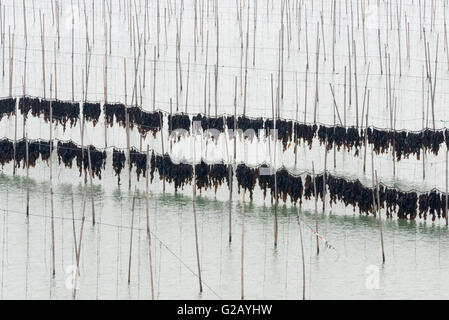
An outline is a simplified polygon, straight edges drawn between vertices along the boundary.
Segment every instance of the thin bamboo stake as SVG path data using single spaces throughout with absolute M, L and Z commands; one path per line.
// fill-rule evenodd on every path
M 301 249 L 302 265 L 302 283 L 303 287 L 302 294 L 302 299 L 305 300 L 305 290 L 306 286 L 305 277 L 305 259 L 304 250 L 303 235 L 301 222 L 300 215 L 300 210 L 298 205 L 297 210 L 298 221 L 300 232 Z
M 72 101 L 74 101 L 75 100 L 74 95 L 74 17 L 72 12 L 72 35 L 71 58 L 72 66 L 71 70 L 72 82 Z
M 354 79 L 356 103 L 356 125 L 357 129 L 359 126 L 358 117 L 359 119 L 358 112 L 358 98 L 357 79 L 357 60 L 356 47 L 355 40 L 353 40 L 354 61 Z
M 235 76 L 235 86 L 234 105 L 234 114 L 233 135 L 234 149 L 233 147 L 234 153 L 234 164 L 236 161 L 236 148 L 237 130 L 237 76 Z
M 76 300 L 77 281 L 78 283 L 79 270 L 80 258 L 82 243 L 82 239 L 84 226 L 85 218 L 85 213 L 87 198 L 87 186 L 85 186 L 84 190 L 83 203 L 83 207 L 81 223 L 80 232 L 80 236 L 78 244 L 77 259 L 77 271 L 75 275 L 74 289 L 72 298 Z
M 379 59 L 381 75 L 383 75 L 382 60 L 381 44 L 380 37 L 380 28 L 378 28 L 378 43 L 379 55 Z
M 317 234 L 316 237 L 317 250 L 317 254 L 319 254 L 319 246 L 318 227 L 318 220 L 317 201 L 317 196 L 316 183 L 314 167 L 314 163 L 312 160 L 312 168 L 313 184 L 314 194 L 315 212 L 316 231 Z
M 327 142 L 325 145 L 325 154 L 324 163 L 323 180 L 323 184 L 322 188 L 323 188 L 322 198 L 323 212 L 325 211 L 325 206 L 326 188 L 326 183 L 327 165 L 327 156 L 328 158 Z
M 77 246 L 76 231 L 75 225 L 74 210 L 74 202 L 72 185 L 70 185 L 71 201 L 71 205 L 72 221 L 72 225 L 74 240 L 74 250 L 77 266 L 79 265 L 78 252 Z M 79 274 L 79 270 L 77 270 L 78 275 Z
M 242 225 L 241 244 L 241 300 L 244 300 L 244 232 L 245 212 L 245 195 L 246 189 L 243 189 L 242 202 Z
M 153 83 L 153 113 L 155 110 L 156 92 L 156 62 L 157 58 L 156 55 L 156 45 L 154 48 L 154 69 L 153 74 L 154 72 Z
M 190 66 L 190 51 L 188 54 L 188 65 L 187 76 L 187 80 L 186 97 L 185 112 L 187 115 L 188 105 L 188 96 L 189 82 Z
M 54 228 L 54 216 L 53 193 L 53 186 L 52 182 L 53 178 L 52 169 L 52 147 L 53 141 L 52 130 L 53 132 L 52 123 L 53 118 L 52 105 L 52 75 L 50 78 L 50 100 L 49 104 L 50 122 L 50 133 L 49 131 L 50 139 L 50 185 L 51 207 L 51 221 L 52 243 L 52 272 L 53 278 L 55 275 L 55 249 Z
M 382 225 L 381 210 L 380 206 L 380 202 L 379 187 L 377 176 L 377 170 L 375 171 L 377 196 L 378 205 L 377 207 L 379 215 L 379 222 L 381 238 L 382 256 L 382 262 L 385 263 L 385 262 L 384 243 Z
M 27 187 L 26 200 L 26 215 L 29 216 L 29 151 L 28 138 L 28 134 L 26 134 L 26 139 L 25 137 L 26 145 L 26 183 Z
M 91 196 L 92 214 L 92 222 L 94 226 L 95 224 L 95 213 L 94 198 L 93 181 L 92 170 L 91 159 L 90 150 L 91 146 L 89 146 L 87 147 L 88 159 L 88 165 L 90 180 L 90 192 Z
M 154 291 L 153 270 L 152 260 L 151 239 L 150 217 L 149 214 L 149 165 L 150 161 L 149 152 L 149 145 L 147 145 L 146 158 L 146 170 L 145 174 L 146 180 L 146 216 L 147 228 L 148 246 L 149 254 L 150 274 L 151 292 L 152 296 L 152 300 L 154 300 Z
M 320 40 L 318 36 L 319 25 L 317 22 L 317 43 L 316 62 L 316 75 L 315 94 L 314 115 L 314 124 L 316 124 L 316 118 L 318 99 L 319 101 L 318 94 L 318 78 L 319 60 L 320 44 Z

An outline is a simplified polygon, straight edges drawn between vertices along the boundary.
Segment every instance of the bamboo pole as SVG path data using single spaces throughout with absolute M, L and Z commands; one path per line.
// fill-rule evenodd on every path
M 312 160 L 312 170 L 313 182 L 313 186 L 315 209 L 315 213 L 316 231 L 317 235 L 316 235 L 317 253 L 318 255 L 319 253 L 319 246 L 318 227 L 318 220 L 317 201 L 317 196 L 316 183 L 314 167 L 314 163 Z
M 131 216 L 130 239 L 129 261 L 128 264 L 128 284 L 130 284 L 131 270 L 132 254 L 133 234 L 134 218 L 134 214 L 136 194 L 136 185 L 135 188 L 132 203 L 132 208 L 131 212 L 132 212 Z
M 54 96 L 56 102 L 57 100 L 57 71 L 56 54 L 56 42 L 54 42 L 54 74 L 55 72 L 54 78 L 54 82 L 55 94 Z
M 104 66 L 104 104 L 108 104 L 108 75 L 107 71 L 108 67 L 107 62 L 107 23 L 105 18 L 104 30 L 105 38 L 105 45 Z M 104 120 L 104 130 L 105 146 L 105 150 L 107 147 L 107 126 L 106 115 L 105 113 Z
M 187 80 L 186 97 L 185 112 L 187 115 L 188 105 L 188 96 L 189 82 L 190 66 L 190 51 L 188 54 L 188 65 L 187 76 Z
M 370 90 L 368 90 L 367 104 L 367 108 L 365 128 L 364 147 L 364 157 L 363 170 L 364 175 L 366 171 L 366 162 L 367 152 L 368 128 L 368 122 L 369 108 Z
M 49 125 L 50 131 L 49 133 L 50 137 L 50 185 L 51 207 L 51 223 L 52 245 L 52 272 L 53 278 L 55 275 L 55 249 L 54 228 L 54 216 L 53 193 L 53 186 L 52 182 L 53 178 L 52 169 L 52 147 L 53 141 L 52 130 L 53 132 L 52 123 L 53 118 L 52 113 L 53 115 L 52 108 L 52 75 L 50 78 L 50 100 L 49 104 L 50 122 L 50 127 Z
M 74 250 L 77 266 L 79 265 L 78 253 L 76 235 L 75 221 L 74 214 L 74 205 L 73 192 L 72 185 L 70 185 L 71 201 L 71 205 L 72 221 L 72 225 L 74 240 Z M 77 271 L 78 275 L 79 273 L 79 268 Z
M 447 215 L 447 208 L 448 201 L 447 197 L 448 181 L 449 177 L 448 176 L 448 154 L 449 152 L 447 148 L 446 150 L 446 190 L 445 205 L 444 209 L 445 207 L 446 223 L 446 227 L 448 224 L 448 219 L 449 219 Z
M 295 78 L 296 104 L 296 113 L 295 118 L 296 124 L 298 121 L 299 102 L 298 91 L 298 84 L 297 71 L 295 74 Z M 295 139 L 294 153 L 295 157 L 295 169 L 297 166 L 297 153 L 298 141 L 299 140 Z
M 129 168 L 128 175 L 128 188 L 130 191 L 131 187 L 131 168 L 130 151 L 130 147 L 129 126 L 129 116 L 127 102 L 127 87 L 126 66 L 126 58 L 124 58 L 124 80 L 125 100 L 125 113 L 126 133 L 127 153 L 128 153 L 127 157 L 128 161 L 128 170 Z
M 154 300 L 154 291 L 153 270 L 152 260 L 151 239 L 150 217 L 149 214 L 149 165 L 150 161 L 149 154 L 149 145 L 147 145 L 146 158 L 146 176 L 145 174 L 146 180 L 146 216 L 147 228 L 148 246 L 149 254 L 150 274 L 151 292 L 152 296 L 152 300 Z
M 95 214 L 94 197 L 93 182 L 92 167 L 91 162 L 90 147 L 92 146 L 87 146 L 88 160 L 88 165 L 90 181 L 90 192 L 91 196 L 92 214 L 92 222 L 94 226 L 95 224 Z
M 155 107 L 156 93 L 156 59 L 157 61 L 156 52 L 156 45 L 154 48 L 154 69 L 153 74 L 154 72 L 153 83 L 153 112 L 155 111 Z
M 234 112 L 233 135 L 234 149 L 233 147 L 234 153 L 234 164 L 236 161 L 236 148 L 237 130 L 237 76 L 235 76 L 235 86 L 234 105 Z
M 71 58 L 72 66 L 71 70 L 72 82 L 72 101 L 74 101 L 75 100 L 74 95 L 74 18 L 72 14 L 72 43 L 71 50 L 72 48 L 71 54 Z
M 242 225 L 241 244 L 241 300 L 244 300 L 244 232 L 245 212 L 245 195 L 246 189 L 243 189 L 242 202 Z
M 323 180 L 323 187 L 322 185 L 323 191 L 322 198 L 323 212 L 325 212 L 325 206 L 326 188 L 326 183 L 327 165 L 327 156 L 328 158 L 327 142 L 325 145 L 325 154 L 324 163 Z
M 81 223 L 80 232 L 80 236 L 78 244 L 77 259 L 77 271 L 75 275 L 75 279 L 73 295 L 72 299 L 76 299 L 76 295 L 77 285 L 79 273 L 80 258 L 82 243 L 82 239 L 84 226 L 85 218 L 85 213 L 87 198 L 87 186 L 85 186 L 84 190 L 83 203 L 83 207 Z
M 301 249 L 302 265 L 302 288 L 303 286 L 302 293 L 302 299 L 305 300 L 305 290 L 306 286 L 305 275 L 305 259 L 304 250 L 303 235 L 301 221 L 300 214 L 300 210 L 298 205 L 297 210 L 298 221 L 300 232 Z
M 358 104 L 358 98 L 357 79 L 357 62 L 356 45 L 355 40 L 353 40 L 354 61 L 354 80 L 356 103 L 356 125 L 357 129 L 359 127 Z
M 316 124 L 316 118 L 318 99 L 319 101 L 318 94 L 318 78 L 319 60 L 320 44 L 320 40 L 318 35 L 319 25 L 317 22 L 317 43 L 316 62 L 316 75 L 315 94 L 314 115 L 314 124 Z
M 380 202 L 379 187 L 377 176 L 377 171 L 375 171 L 377 196 L 378 205 L 377 207 L 379 215 L 379 222 L 381 239 L 382 255 L 382 262 L 385 263 L 385 262 L 384 243 L 382 225 L 381 210 L 380 206 Z
M 26 196 L 26 212 L 27 218 L 29 215 L 29 150 L 28 139 L 28 135 L 27 133 L 25 138 L 26 144 L 26 183 L 27 187 Z

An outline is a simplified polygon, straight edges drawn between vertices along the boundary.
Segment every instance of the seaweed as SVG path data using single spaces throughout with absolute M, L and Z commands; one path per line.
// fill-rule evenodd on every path
M 285 151 L 289 145 L 292 139 L 293 123 L 292 121 L 289 121 L 281 119 L 277 119 L 276 122 L 277 138 L 282 141 L 283 145 L 283 150 Z M 274 128 L 273 125 L 273 120 L 267 119 L 265 122 L 265 128 L 266 136 L 268 136 Z
M 138 182 L 140 180 L 140 176 L 142 173 L 144 178 L 146 175 L 146 154 L 138 151 L 134 148 L 131 148 L 129 155 L 130 157 L 130 162 L 131 170 L 135 165 L 136 169 L 137 178 Z
M 252 201 L 253 197 L 253 192 L 256 181 L 259 175 L 259 171 L 258 168 L 250 168 L 248 167 L 244 164 L 239 164 L 237 167 L 236 172 L 236 176 L 238 184 L 238 191 L 240 194 L 240 188 L 244 188 L 242 189 L 247 190 L 250 192 L 250 198 Z
M 145 138 L 147 133 L 151 131 L 153 135 L 153 137 L 156 137 L 156 133 L 161 130 L 161 126 L 163 125 L 163 116 L 162 112 L 148 112 L 142 111 L 140 117 L 140 121 L 135 123 L 139 125 L 139 131 Z
M 120 185 L 120 174 L 125 165 L 125 161 L 126 159 L 124 151 L 119 150 L 115 148 L 113 150 L 113 159 L 112 164 L 113 162 L 113 168 L 116 176 L 118 176 L 118 182 Z

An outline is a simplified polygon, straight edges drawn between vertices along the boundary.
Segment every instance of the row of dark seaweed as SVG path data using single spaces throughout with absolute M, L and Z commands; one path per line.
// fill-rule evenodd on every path
M 5 116 L 9 117 L 15 113 L 15 109 L 16 99 L 14 98 L 8 98 L 4 99 L 1 99 L 0 102 L 0 120 Z
M 379 191 L 380 207 L 386 210 L 387 216 L 392 216 L 395 212 L 400 219 L 415 219 L 417 215 L 426 219 L 429 213 L 433 221 L 436 217 L 445 217 L 445 194 L 435 190 L 418 195 L 415 191 L 405 192 L 379 184 Z M 349 180 L 326 173 L 326 182 L 328 199 L 331 207 L 337 200 L 343 202 L 346 206 L 351 205 L 354 210 L 358 209 L 361 214 L 375 214 L 375 208 L 373 202 L 378 203 L 377 190 L 363 185 L 359 180 Z M 313 179 L 312 175 L 306 175 L 303 182 L 303 178 L 289 173 L 284 167 L 276 171 L 276 177 L 278 197 L 286 203 L 288 196 L 292 203 L 302 203 L 302 198 L 309 200 L 316 195 L 318 199 L 322 198 L 324 191 L 323 186 L 324 174 L 315 175 L 315 191 L 313 184 Z M 267 188 L 274 197 L 275 191 L 274 174 L 260 174 L 260 168 L 269 168 L 264 165 L 258 168 L 251 168 L 243 164 L 239 164 L 236 171 L 239 190 L 242 188 L 250 192 L 251 200 L 257 180 L 266 198 Z
M 65 166 L 71 168 L 73 160 L 76 159 L 76 163 L 81 175 L 83 170 L 86 172 L 89 168 L 88 149 L 90 153 L 92 174 L 92 175 L 97 177 L 101 180 L 101 171 L 105 169 L 106 157 L 106 152 L 100 150 L 96 148 L 92 145 L 82 148 L 76 144 L 71 141 L 66 142 L 58 141 L 58 145 L 57 152 L 59 164 L 64 163 Z
M 141 107 L 135 106 L 127 108 L 122 104 L 105 104 L 103 108 L 105 115 L 105 120 L 108 125 L 113 126 L 115 120 L 121 127 L 126 127 L 126 112 L 128 112 L 128 119 L 130 128 L 137 126 L 140 133 L 145 137 L 147 133 L 151 131 L 154 137 L 159 130 L 160 132 L 163 121 L 163 116 L 162 112 L 148 112 L 144 111 Z
M 48 160 L 50 156 L 50 142 L 42 140 L 28 140 L 28 157 L 29 165 L 33 167 L 35 166 L 36 162 L 39 157 L 44 161 Z M 2 167 L 6 164 L 14 160 L 14 141 L 4 138 L 0 140 L 0 163 Z M 19 168 L 22 161 L 24 169 L 26 166 L 26 139 L 21 139 L 16 142 L 16 149 L 15 153 L 16 165 Z

